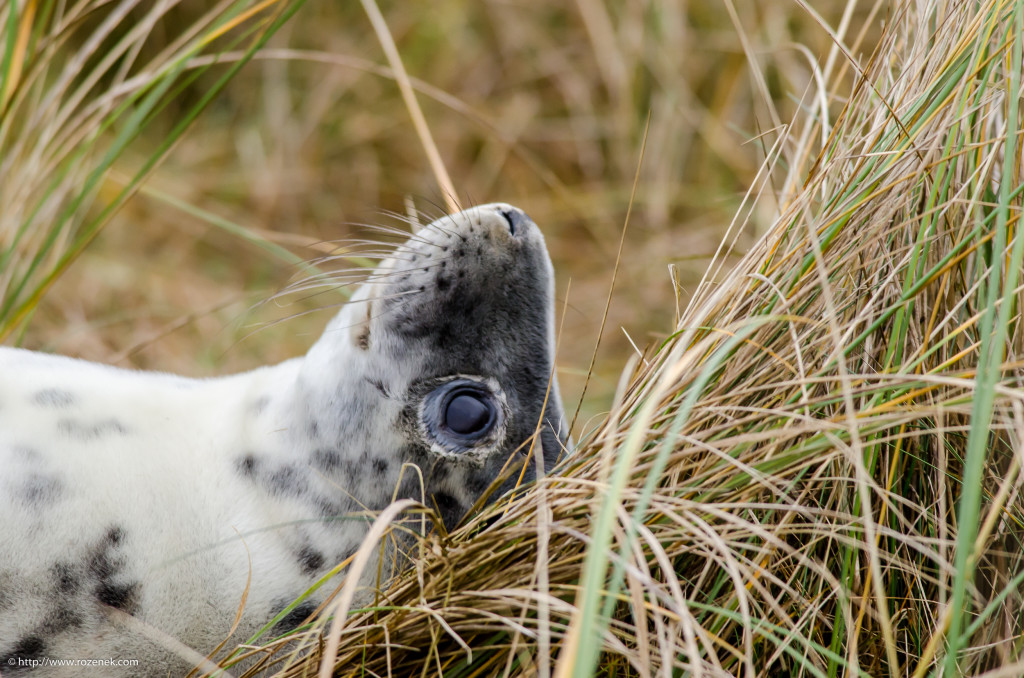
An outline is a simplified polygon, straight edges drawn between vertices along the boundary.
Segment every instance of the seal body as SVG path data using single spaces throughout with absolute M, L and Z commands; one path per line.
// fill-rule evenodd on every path
M 565 440 L 566 428 L 554 374 L 553 273 L 540 231 L 522 211 L 508 205 L 492 203 L 440 219 L 416 233 L 377 268 L 304 357 L 238 375 L 202 380 L 130 370 L 10 348 L 0 348 L 0 672 L 6 677 L 42 665 L 41 675 L 81 675 L 82 667 L 54 667 L 54 660 L 103 658 L 102 675 L 167 675 L 192 666 L 164 638 L 171 638 L 205 655 L 227 638 L 244 596 L 244 611 L 230 644 L 244 641 L 361 545 L 372 515 L 397 498 L 414 498 L 436 508 L 447 526 L 454 526 L 506 466 L 533 446 L 551 468 Z M 313 608 L 316 600 L 289 614 L 283 625 L 299 623 Z

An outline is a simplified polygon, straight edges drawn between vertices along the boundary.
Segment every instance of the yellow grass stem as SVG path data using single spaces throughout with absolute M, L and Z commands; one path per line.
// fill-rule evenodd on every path
M 449 175 L 419 105 L 409 78 L 393 38 L 375 0 L 361 0 L 364 9 L 372 25 L 391 68 L 414 127 L 449 211 L 453 213 L 461 209 L 459 196 Z

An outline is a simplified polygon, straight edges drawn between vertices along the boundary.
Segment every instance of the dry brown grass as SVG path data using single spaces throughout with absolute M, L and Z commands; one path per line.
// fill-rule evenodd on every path
M 1020 116 L 1023 7 L 994 1 L 974 4 L 922 3 L 900 6 L 872 57 L 857 62 L 864 72 L 834 124 L 814 102 L 780 133 L 777 159 L 789 167 L 779 216 L 739 264 L 696 293 L 669 340 L 635 366 L 609 418 L 569 456 L 567 463 L 515 501 L 502 501 L 448 538 L 429 535 L 413 555 L 413 567 L 384 590 L 374 605 L 328 628 L 323 618 L 303 634 L 312 655 L 283 673 L 293 677 L 320 669 L 324 638 L 340 637 L 341 652 L 325 662 L 334 675 L 575 675 L 829 676 L 1018 675 L 1024 670 L 1024 507 L 1019 470 L 1024 459 L 1024 404 L 1019 317 L 1024 239 L 1016 237 L 1022 208 Z

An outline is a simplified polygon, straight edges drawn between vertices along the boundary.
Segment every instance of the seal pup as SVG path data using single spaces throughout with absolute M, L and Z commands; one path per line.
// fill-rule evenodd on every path
M 540 231 L 524 212 L 507 204 L 489 204 L 444 217 L 419 230 L 382 263 L 333 320 L 306 356 L 233 376 L 201 380 L 124 369 L 18 349 L 0 347 L 0 673 L 7 677 L 41 664 L 45 675 L 81 675 L 83 667 L 57 668 L 53 662 L 93 658 L 138 664 L 103 666 L 102 675 L 163 675 L 191 668 L 173 653 L 116 622 L 122 611 L 205 655 L 227 637 L 251 575 L 246 606 L 233 642 L 247 639 L 359 546 L 369 523 L 359 512 L 382 510 L 395 496 L 420 499 L 437 508 L 447 527 L 454 526 L 511 458 L 522 455 L 537 430 L 547 469 L 553 465 L 567 434 L 554 371 L 553 271 Z M 316 600 L 290 613 L 284 624 L 297 624 L 313 610 Z

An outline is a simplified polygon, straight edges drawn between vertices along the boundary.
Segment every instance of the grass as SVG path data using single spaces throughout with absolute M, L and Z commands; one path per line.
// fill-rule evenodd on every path
M 573 272 L 561 359 L 568 410 L 580 395 L 595 341 L 625 214 L 631 210 L 610 324 L 640 329 L 641 356 L 616 332 L 602 338 L 603 355 L 633 355 L 622 376 L 602 357 L 578 429 L 580 444 L 559 470 L 513 500 L 502 500 L 447 537 L 429 535 L 413 550 L 411 567 L 364 609 L 333 606 L 287 641 L 307 641 L 311 656 L 299 660 L 290 644 L 272 657 L 284 674 L 380 675 L 1013 676 L 1024 674 L 1024 500 L 1020 497 L 1024 400 L 1021 394 L 1020 265 L 1022 12 L 1019 2 L 801 5 L 726 3 L 682 9 L 662 3 L 610 6 L 584 0 L 526 14 L 508 6 L 443 4 L 431 18 L 383 12 L 427 121 L 462 198 L 522 203 L 547 232 L 558 270 Z M 23 286 L 3 287 L 4 315 L 0 327 L 31 346 L 74 347 L 60 325 L 73 314 L 76 286 L 90 291 L 88 257 L 165 249 L 144 267 L 170 270 L 183 307 L 225 306 L 225 315 L 191 313 L 154 343 L 124 331 L 129 319 L 81 333 L 101 341 L 84 351 L 195 372 L 197 345 L 212 345 L 221 368 L 288 354 L 309 343 L 304 318 L 289 320 L 290 344 L 265 331 L 243 342 L 200 332 L 242 312 L 243 274 L 279 280 L 291 269 L 268 261 L 262 242 L 310 255 L 328 223 L 367 220 L 368 203 L 404 214 L 408 193 L 434 181 L 361 8 L 343 9 L 309 3 L 228 83 L 222 65 L 175 90 L 194 69 L 166 70 L 105 127 L 67 176 L 52 162 L 25 181 L 58 219 L 51 252 L 67 245 L 82 266 L 59 268 L 60 256 L 45 252 Z M 275 25 L 268 19 L 217 37 L 226 63 L 236 63 Z M 87 185 L 96 170 L 129 177 L 120 184 L 150 192 L 130 202 Z M 23 22 L 4 17 L 6 55 L 19 54 Z M 224 170 L 225 138 L 245 157 L 244 170 Z M 209 109 L 184 135 L 175 126 L 201 104 Z M 23 222 L 7 219 L 0 231 L 5 246 Z M 7 83 L 24 68 L 3 55 Z M 686 290 L 667 285 L 669 264 Z M 27 114 L 0 120 L 10 126 L 34 119 Z M 35 254 L 9 258 L 31 268 Z M 53 80 L 40 78 L 36 103 Z M 319 656 L 333 642 L 340 654 Z
M 236 71 L 271 37 L 297 8 L 299 4 L 223 2 L 205 14 L 149 61 L 141 56 L 151 33 L 161 22 L 169 6 L 124 1 L 112 8 L 88 1 L 69 4 L 31 1 L 6 5 L 0 17 L 6 30 L 0 73 L 0 155 L 3 159 L 0 204 L 6 205 L 0 226 L 0 340 L 23 330 L 42 297 L 94 239 Z M 244 55 L 190 106 L 131 174 L 103 201 L 96 200 L 113 165 L 183 88 L 203 72 L 187 69 L 188 61 L 206 52 L 214 53 L 220 43 L 243 48 Z M 61 48 L 73 44 L 72 52 Z
M 1023 241 L 1017 235 L 1024 191 L 1019 150 L 1022 40 L 1020 4 L 992 2 L 950 6 L 925 3 L 898 7 L 870 58 L 853 65 L 861 73 L 834 123 L 812 102 L 782 130 L 774 164 L 787 169 L 775 224 L 717 284 L 701 287 L 683 312 L 675 333 L 637 367 L 605 424 L 581 442 L 562 468 L 515 502 L 502 502 L 449 538 L 431 537 L 410 571 L 385 590 L 376 605 L 327 630 L 319 621 L 304 636 L 340 638 L 341 654 L 325 663 L 337 675 L 757 675 L 830 676 L 1018 675 L 1023 669 L 1024 501 L 1018 475 L 1024 455 L 1019 318 Z M 309 666 L 325 667 L 311 639 Z M 302 664 L 283 675 L 302 675 Z

